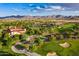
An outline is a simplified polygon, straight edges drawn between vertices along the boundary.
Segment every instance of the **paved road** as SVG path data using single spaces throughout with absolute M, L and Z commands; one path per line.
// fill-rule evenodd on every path
M 13 52 L 18 53 L 24 54 L 30 56 L 42 56 L 34 52 L 30 52 L 25 49 L 23 50 L 19 50 L 14 47 L 16 46 L 12 46 L 11 48 Z

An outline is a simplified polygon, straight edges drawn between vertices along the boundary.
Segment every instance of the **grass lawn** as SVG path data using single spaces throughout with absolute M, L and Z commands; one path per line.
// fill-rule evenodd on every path
M 0 56 L 24 56 L 24 54 L 21 54 L 15 53 L 11 50 L 12 49 L 6 46 L 3 46 L 0 50 Z
M 46 43 L 45 43 L 40 47 L 36 50 L 36 52 L 42 55 L 46 55 L 47 53 L 51 51 L 54 51 L 58 54 L 56 55 L 63 56 L 79 56 L 79 52 L 78 54 L 79 48 L 79 40 L 61 40 L 57 41 L 55 40 L 50 41 L 52 42 Z M 72 45 L 68 48 L 64 48 L 60 46 L 59 47 L 59 43 L 64 43 L 62 42 L 67 42 L 71 44 Z

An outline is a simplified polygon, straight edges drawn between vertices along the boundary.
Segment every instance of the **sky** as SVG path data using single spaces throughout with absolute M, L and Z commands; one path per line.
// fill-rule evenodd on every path
M 7 16 L 16 15 L 20 15 L 33 16 L 43 16 L 54 15 L 58 15 L 71 16 L 77 16 L 75 15 L 79 16 L 79 4 L 77 3 L 0 3 L 0 17 Z

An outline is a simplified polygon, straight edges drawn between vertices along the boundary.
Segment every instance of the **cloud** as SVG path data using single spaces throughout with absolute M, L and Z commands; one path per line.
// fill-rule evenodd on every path
M 34 9 L 34 10 L 31 11 L 33 12 L 38 12 L 38 11 Z
M 72 11 L 75 13 L 79 13 L 79 11 Z
M 43 12 L 43 8 L 39 6 L 34 7 L 36 8 L 31 9 L 32 12 L 40 12 L 42 10 Z
M 33 6 L 33 4 L 29 4 L 29 6 Z
M 57 10 L 64 10 L 64 7 L 58 6 L 51 6 L 52 9 Z
M 25 10 L 29 11 L 29 9 L 27 9 L 24 7 L 22 8 L 12 8 L 12 11 L 17 12 L 21 12 Z
M 48 8 L 48 5 L 44 5 L 44 8 Z
M 31 9 L 31 11 L 36 13 L 39 12 L 44 12 L 57 11 L 61 11 L 65 10 L 65 7 L 59 6 L 46 5 L 44 5 L 44 7 L 39 6 L 35 6 L 35 8 Z
M 19 14 L 10 14 L 16 16 Z
M 49 5 L 51 6 L 46 6 L 45 5 L 44 10 L 49 11 L 56 11 L 56 10 L 60 11 L 65 10 L 65 7 L 59 6 L 55 6 Z
M 47 8 L 43 10 L 48 11 L 54 10 L 50 8 Z
M 44 9 L 42 7 L 38 6 L 37 5 L 36 9 Z
M 47 5 L 49 6 L 45 5 L 44 8 L 43 8 L 39 6 L 36 7 L 36 9 L 43 11 L 61 11 L 65 10 L 65 7 L 59 6 L 55 6 Z

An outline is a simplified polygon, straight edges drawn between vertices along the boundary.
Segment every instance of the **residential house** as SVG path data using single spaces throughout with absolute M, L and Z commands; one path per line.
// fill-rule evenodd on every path
M 26 31 L 26 29 L 24 29 L 16 27 L 12 28 L 14 27 L 10 27 L 9 26 L 8 31 L 10 34 L 12 36 L 17 34 L 20 35 L 24 34 Z

